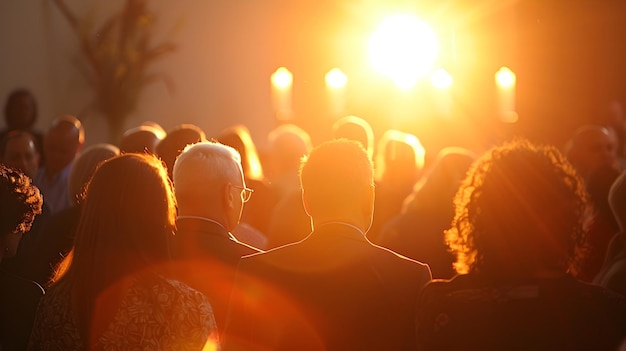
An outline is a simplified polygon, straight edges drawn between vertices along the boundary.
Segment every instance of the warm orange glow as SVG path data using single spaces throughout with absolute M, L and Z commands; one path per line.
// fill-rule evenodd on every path
M 498 86 L 503 88 L 507 88 L 512 87 L 515 85 L 516 81 L 516 76 L 513 71 L 506 67 L 501 67 L 497 72 L 495 75 L 495 79 Z
M 419 78 L 423 77 L 429 72 L 437 57 L 439 48 L 436 36 L 432 28 L 412 15 L 400 14 L 389 17 L 383 21 L 371 37 L 369 44 L 369 56 L 372 66 L 386 76 L 392 79 L 399 88 L 406 89 L 413 87 Z
M 333 68 L 325 75 L 325 79 L 327 86 L 336 89 L 340 89 L 345 87 L 347 83 L 348 79 L 345 73 L 343 73 L 339 68 Z
M 434 87 L 438 89 L 443 90 L 447 89 L 451 87 L 453 83 L 453 79 L 451 75 L 444 69 L 441 68 L 433 72 L 430 76 L 431 83 Z
M 204 346 L 202 350 L 203 351 L 215 351 L 219 350 L 219 349 L 216 342 L 213 340 L 209 340 Z
M 271 79 L 272 85 L 277 88 L 282 89 L 286 89 L 292 86 L 293 79 L 293 75 L 288 69 L 284 67 L 280 67 L 272 74 Z

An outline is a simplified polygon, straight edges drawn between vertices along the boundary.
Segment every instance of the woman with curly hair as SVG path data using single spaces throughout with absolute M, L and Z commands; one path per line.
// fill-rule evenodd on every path
M 421 292 L 417 316 L 418 328 L 417 341 L 421 349 L 507 350 L 614 350 L 626 335 L 626 298 L 599 287 L 586 284 L 574 278 L 584 253 L 585 225 L 589 206 L 583 182 L 561 153 L 555 147 L 535 145 L 525 140 L 516 140 L 490 150 L 473 164 L 455 198 L 455 216 L 451 227 L 446 233 L 447 244 L 456 255 L 455 270 L 460 274 L 449 280 L 433 281 Z
M 206 346 L 217 347 L 216 326 L 211 306 L 204 295 L 175 280 L 168 279 L 169 245 L 174 228 L 176 206 L 167 172 L 160 160 L 153 155 L 128 153 L 111 158 L 99 165 L 87 186 L 81 215 L 75 237 L 73 249 L 61 263 L 52 285 L 40 303 L 29 344 L 30 350 L 199 350 Z
M 36 215 L 40 214 L 42 210 L 42 197 L 38 189 L 31 182 L 30 178 L 19 171 L 11 169 L 0 163 L 0 261 L 16 254 L 17 248 L 23 234 L 29 231 Z M 43 289 L 37 283 L 16 275 L 0 265 L 0 350 L 17 350 L 24 349 L 28 340 L 38 302 L 43 295 Z

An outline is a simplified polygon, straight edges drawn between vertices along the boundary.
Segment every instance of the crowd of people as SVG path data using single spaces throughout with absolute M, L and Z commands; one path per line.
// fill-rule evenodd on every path
M 5 109 L 6 128 L 0 134 L 0 350 L 556 350 L 615 350 L 626 347 L 626 184 L 623 122 L 582 125 L 564 147 L 536 143 L 522 138 L 507 141 L 484 152 L 457 147 L 444 147 L 430 163 L 425 163 L 425 151 L 416 136 L 399 130 L 388 130 L 377 139 L 366 119 L 348 115 L 329 126 L 332 138 L 314 144 L 305 130 L 293 124 L 280 124 L 268 136 L 268 150 L 258 151 L 247 127 L 237 124 L 212 136 L 193 124 L 181 124 L 167 131 L 151 121 L 127 130 L 116 144 L 97 144 L 85 147 L 85 132 L 80 120 L 68 114 L 54 119 L 44 134 L 33 130 L 37 116 L 36 99 L 25 89 L 9 94 Z

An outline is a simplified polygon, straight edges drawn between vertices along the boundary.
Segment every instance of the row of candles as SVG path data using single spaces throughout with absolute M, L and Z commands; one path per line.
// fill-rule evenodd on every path
M 516 86 L 516 74 L 507 67 L 501 67 L 495 74 L 495 80 L 497 91 L 498 112 L 502 121 L 514 124 L 518 119 L 515 106 Z M 293 116 L 292 99 L 293 74 L 285 67 L 279 67 L 271 76 L 272 100 L 275 112 L 280 119 L 289 119 Z M 348 81 L 347 75 L 338 68 L 333 68 L 326 73 L 325 78 L 326 88 L 331 112 L 336 116 L 342 115 L 345 111 L 345 92 Z M 453 77 L 444 69 L 440 68 L 432 72 L 429 77 L 433 87 L 445 93 L 453 84 Z M 448 94 L 442 97 L 442 110 L 450 113 L 452 101 Z

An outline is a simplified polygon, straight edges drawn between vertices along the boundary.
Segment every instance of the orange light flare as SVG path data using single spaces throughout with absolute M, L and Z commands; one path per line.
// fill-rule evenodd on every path
M 436 88 L 440 90 L 444 90 L 449 89 L 452 85 L 454 81 L 453 77 L 444 69 L 440 68 L 433 72 L 430 76 L 431 84 Z
M 384 19 L 370 38 L 369 45 L 369 57 L 371 65 L 382 74 L 392 79 L 399 89 L 410 89 L 414 87 L 419 79 L 427 75 L 431 69 L 438 56 L 439 46 L 435 32 L 430 26 L 413 15 L 405 14 L 397 14 Z

